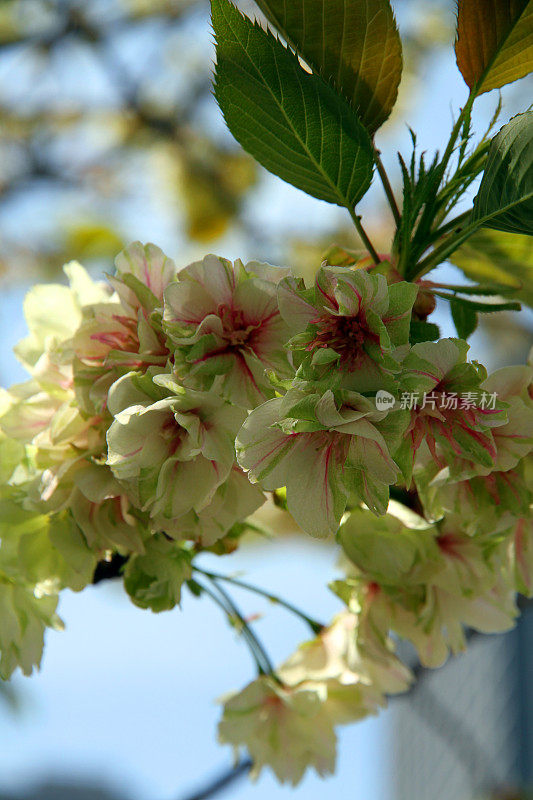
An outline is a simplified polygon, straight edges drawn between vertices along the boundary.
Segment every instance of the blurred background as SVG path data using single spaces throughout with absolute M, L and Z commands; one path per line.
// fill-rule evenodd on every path
M 31 283 L 62 280 L 62 263 L 78 258 L 95 276 L 112 269 L 113 258 L 123 245 L 135 239 L 156 242 L 181 266 L 210 252 L 289 265 L 308 278 L 315 272 L 328 245 L 360 246 L 345 212 L 308 197 L 263 171 L 240 149 L 228 133 L 211 94 L 210 76 L 214 53 L 206 0 L 0 0 L 0 384 L 5 386 L 25 378 L 10 349 L 25 332 L 21 301 Z M 65 596 L 60 609 L 68 630 L 49 634 L 41 673 L 30 679 L 16 678 L 0 698 L 0 800 L 170 800 L 203 796 L 198 791 L 231 764 L 231 753 L 216 745 L 217 697 L 250 681 L 254 671 L 243 646 L 208 601 L 186 597 L 182 611 L 157 616 L 133 607 L 119 587 L 110 583 Z M 532 781 L 533 747 L 533 623 L 528 616 L 511 635 L 475 639 L 469 653 L 423 679 L 414 693 L 377 718 L 340 731 L 338 774 L 325 783 L 310 776 L 295 790 L 279 787 L 267 774 L 252 786 L 245 779 L 226 790 L 229 797 L 263 800 L 293 796 L 314 800 L 328 791 L 371 800 L 465 800 L 527 797 L 521 790 Z M 466 98 L 466 88 L 454 64 L 454 1 L 394 0 L 405 51 L 405 67 L 398 105 L 376 140 L 394 180 L 399 180 L 396 151 L 410 154 L 409 125 L 416 130 L 421 151 L 443 148 L 454 115 Z M 337 574 L 333 549 L 288 532 L 269 543 L 252 542 L 216 567 L 244 571 L 248 579 L 286 597 L 320 618 L 329 619 L 340 607 L 325 585 Z M 472 354 L 490 368 L 523 361 L 533 340 L 533 313 L 528 309 L 518 314 L 489 314 L 471 340 Z M 307 632 L 280 610 L 237 592 L 235 596 L 247 613 L 262 615 L 257 625 L 275 660 L 286 657 Z M 360 207 L 368 231 L 382 253 L 389 249 L 392 223 L 377 182 Z M 532 102 L 531 77 L 505 88 L 502 123 Z M 473 121 L 478 135 L 484 133 L 499 98 L 491 92 L 477 102 Z M 437 320 L 444 335 L 454 335 L 447 306 L 437 308 Z M 463 276 L 454 266 L 441 266 L 438 278 L 458 284 Z M 242 2 L 242 9 L 255 14 L 253 3 Z

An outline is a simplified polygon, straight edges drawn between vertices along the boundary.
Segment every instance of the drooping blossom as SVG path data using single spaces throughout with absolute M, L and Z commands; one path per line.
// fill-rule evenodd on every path
M 354 502 L 364 502 L 377 513 L 384 513 L 387 507 L 389 487 L 398 478 L 398 468 L 389 453 L 397 445 L 407 422 L 402 411 L 378 411 L 373 402 L 357 393 L 342 392 L 339 401 L 330 390 L 322 395 L 291 389 L 284 397 L 267 401 L 249 415 L 238 435 L 236 445 L 239 463 L 248 473 L 251 480 L 268 490 L 286 487 L 288 509 L 302 528 L 312 536 L 326 536 L 336 531 L 349 498 Z
M 28 676 L 41 662 L 45 628 L 62 629 L 63 623 L 56 613 L 59 591 L 67 587 L 78 592 L 92 579 L 96 559 L 67 512 L 51 515 L 21 507 L 18 489 L 5 484 L 0 487 L 0 616 L 2 620 L 0 627 L 0 678 L 7 681 L 17 666 Z M 0 456 L 3 468 L 10 459 L 10 448 L 0 436 Z M 12 459 L 9 470 L 15 465 Z
M 312 640 L 304 642 L 277 670 L 277 674 L 286 685 L 322 691 L 326 697 L 325 709 L 334 724 L 345 724 L 375 713 L 386 704 L 385 694 L 399 693 L 407 690 L 412 680 L 411 672 L 395 655 L 392 641 L 387 637 L 373 636 L 364 638 L 357 614 L 350 611 L 343 611 Z
M 24 445 L 26 458 L 10 480 L 26 492 L 26 505 L 35 509 L 58 510 L 68 507 L 74 487 L 74 475 L 86 460 L 102 451 L 105 440 L 105 432 L 98 417 L 83 414 L 77 405 L 73 385 L 72 365 L 65 357 L 64 351 L 81 320 L 87 303 L 92 299 L 100 300 L 107 295 L 99 284 L 94 284 L 80 264 L 72 263 L 65 267 L 70 286 L 50 285 L 37 287 L 29 294 L 25 306 L 26 319 L 30 334 L 18 347 L 19 356 L 32 376 L 30 380 L 6 390 L 0 390 L 3 400 L 0 412 L 0 430 L 8 437 Z
M 232 745 L 237 752 L 245 746 L 253 761 L 252 777 L 256 778 L 264 767 L 270 767 L 280 782 L 295 785 L 299 782 L 308 768 L 314 768 L 319 775 L 323 776 L 333 772 L 335 764 L 336 740 L 332 722 L 324 707 L 325 695 L 317 691 L 280 685 L 270 676 L 260 676 L 239 692 L 225 698 L 223 716 L 218 729 L 220 743 Z
M 41 513 L 69 512 L 95 552 L 103 555 L 116 545 L 125 553 L 143 550 L 139 534 L 140 520 L 130 515 L 130 505 L 122 489 L 103 462 L 106 450 L 105 435 L 109 420 L 97 413 L 89 413 L 81 407 L 76 396 L 72 363 L 74 357 L 72 342 L 89 309 L 107 305 L 112 292 L 101 283 L 92 281 L 82 266 L 73 261 L 64 268 L 70 286 L 48 285 L 35 287 L 26 298 L 25 313 L 30 335 L 17 346 L 19 356 L 32 376 L 30 381 L 1 391 L 0 431 L 23 448 L 23 456 L 7 480 L 23 496 L 25 507 Z
M 434 541 L 429 543 L 432 553 L 430 561 L 425 563 L 424 558 L 428 542 L 421 538 L 418 554 L 413 529 L 402 530 L 391 524 L 396 537 L 395 555 L 389 560 L 385 575 L 381 574 L 384 560 L 372 552 L 368 543 L 362 551 L 354 545 L 359 529 L 356 522 L 350 531 L 344 551 L 350 559 L 351 566 L 348 570 L 348 580 L 335 585 L 336 592 L 352 607 L 360 609 L 360 623 L 363 630 L 392 632 L 414 644 L 423 665 L 431 667 L 441 666 L 451 650 L 455 654 L 466 647 L 465 626 L 484 632 L 502 632 L 512 627 L 517 613 L 506 542 L 500 538 L 493 539 L 490 535 L 473 537 L 463 532 L 460 518 L 451 516 L 441 522 L 425 528 Z M 368 524 L 375 525 L 369 515 Z
M 151 525 L 154 530 L 161 528 L 177 539 L 192 539 L 202 547 L 209 548 L 232 532 L 234 526 L 247 519 L 263 505 L 265 496 L 258 486 L 251 484 L 244 472 L 235 463 L 226 479 L 216 490 L 209 504 L 199 510 L 193 509 L 172 521 L 163 515 L 154 515 L 151 520 Z

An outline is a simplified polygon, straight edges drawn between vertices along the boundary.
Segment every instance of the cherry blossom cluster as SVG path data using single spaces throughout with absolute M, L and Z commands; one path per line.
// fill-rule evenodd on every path
M 116 272 L 103 283 L 93 281 L 77 262 L 64 267 L 70 285 L 36 286 L 24 301 L 29 334 L 15 349 L 31 378 L 0 393 L 0 673 L 4 680 L 19 666 L 26 675 L 41 661 L 44 628 L 62 626 L 56 610 L 60 589 L 79 591 L 92 581 L 99 564 L 122 558 L 124 586 L 135 604 L 158 612 L 176 607 L 184 587 L 200 593 L 198 560 L 206 549 L 223 556 L 236 549 L 245 533 L 258 528 L 261 505 L 274 500 L 308 536 L 328 538 L 338 548 L 340 577 L 330 585 L 339 600 L 339 614 L 327 625 L 311 623 L 314 635 L 282 664 L 274 668 L 245 620 L 241 620 L 258 663 L 258 678 L 226 699 L 219 733 L 221 741 L 250 751 L 256 773 L 268 765 L 281 781 L 298 782 L 309 766 L 324 774 L 334 769 L 335 727 L 378 712 L 388 695 L 408 690 L 413 675 L 395 651 L 398 639 L 410 640 L 425 666 L 435 667 L 465 647 L 465 628 L 501 632 L 515 624 L 517 592 L 533 596 L 533 369 L 529 366 L 504 367 L 490 376 L 481 364 L 468 360 L 468 343 L 456 338 L 410 344 L 410 331 L 422 287 L 405 281 L 386 262 L 373 269 L 365 260 L 353 267 L 321 266 L 311 287 L 287 270 L 256 262 L 233 262 L 211 255 L 179 270 L 156 246 L 134 243 L 116 258 Z

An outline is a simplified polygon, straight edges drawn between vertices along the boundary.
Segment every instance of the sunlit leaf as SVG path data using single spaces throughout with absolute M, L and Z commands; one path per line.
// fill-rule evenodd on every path
M 457 64 L 468 86 L 479 94 L 498 88 L 525 76 L 533 70 L 533 0 L 469 0 L 459 0 L 456 50 Z
M 396 100 L 402 69 L 402 44 L 389 0 L 269 0 L 256 0 L 257 4 L 286 40 L 294 46 L 309 65 L 346 97 L 357 112 L 361 120 L 372 133 L 388 118 Z
M 217 44 L 217 62 L 215 80 L 215 94 L 230 130 L 243 147 L 266 168 L 284 180 L 313 196 L 339 205 L 353 207 L 370 186 L 373 167 L 373 153 L 370 137 L 347 103 L 319 76 L 307 72 L 300 66 L 297 56 L 284 46 L 271 34 L 244 16 L 227 0 L 212 0 L 212 15 Z
M 521 306 L 518 301 L 492 302 L 482 302 L 463 297 L 449 295 L 441 292 L 435 291 L 436 295 L 447 300 L 452 304 L 459 305 L 473 312 L 488 313 L 493 313 L 503 311 L 521 311 Z
M 361 258 L 361 252 L 359 252 L 333 244 L 323 255 L 322 260 L 331 266 L 352 266 Z
M 481 221 L 489 227 L 503 231 L 533 235 L 533 111 L 515 116 L 494 138 L 490 147 L 487 163 L 477 197 L 474 202 L 472 221 Z
M 477 232 L 450 257 L 450 261 L 460 268 L 466 276 L 474 280 L 493 282 L 506 285 L 513 296 L 533 307 L 533 238 L 526 235 L 512 234 L 484 228 Z

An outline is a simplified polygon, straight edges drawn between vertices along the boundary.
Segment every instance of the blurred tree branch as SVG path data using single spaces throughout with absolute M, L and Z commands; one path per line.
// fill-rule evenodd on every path
M 196 0 L 184 0 L 179 3 L 155 3 L 150 11 L 137 4 L 110 19 L 91 14 L 90 8 L 73 1 L 44 4 L 53 10 L 52 19 L 37 32 L 24 30 L 4 36 L 0 44 L 0 65 L 11 57 L 11 71 L 15 70 L 15 86 L 22 90 L 24 81 L 12 59 L 13 54 L 26 61 L 37 57 L 42 66 L 38 78 L 46 76 L 66 46 L 79 45 L 87 49 L 104 75 L 111 94 L 117 99 L 111 108 L 93 107 L 81 98 L 72 104 L 59 94 L 35 113 L 30 102 L 30 91 L 39 93 L 38 81 L 14 106 L 0 95 L 0 149 L 7 153 L 9 165 L 0 176 L 0 212 L 36 186 L 45 184 L 50 190 L 74 191 L 81 202 L 89 193 L 93 213 L 113 223 L 104 207 L 131 197 L 130 183 L 136 176 L 126 176 L 124 166 L 133 159 L 163 157 L 170 167 L 165 172 L 165 192 L 184 216 L 188 235 L 201 240 L 218 237 L 238 213 L 245 193 L 255 180 L 255 169 L 250 159 L 229 143 L 221 142 L 212 136 L 207 126 L 194 120 L 199 108 L 210 95 L 210 64 L 208 58 L 187 82 L 185 97 L 170 96 L 166 103 L 154 102 L 153 89 L 159 82 L 169 83 L 169 67 L 157 65 L 166 44 L 190 23 L 190 16 L 207 5 Z M 143 69 L 130 69 L 138 65 L 130 55 L 129 66 L 120 55 L 117 41 L 133 34 L 139 38 L 157 23 L 165 40 L 154 49 L 155 58 L 143 61 Z M 36 246 L 35 261 L 61 262 L 73 257 L 84 258 L 87 253 L 72 251 L 72 236 L 65 235 L 64 225 L 44 244 Z M 6 268 L 29 249 L 26 236 L 22 242 L 6 234 L 0 246 L 0 258 Z M 110 141 L 80 156 L 76 140 L 90 129 Z M 173 45 L 170 50 L 187 74 L 187 54 L 181 56 Z M 13 10 L 24 6 L 16 2 L 10 4 Z M 108 237 L 113 246 L 120 235 Z M 111 251 L 102 255 L 112 258 L 116 251 Z M 0 39 L 4 27 L 0 16 Z
M 217 240 L 232 227 L 258 256 L 288 258 L 290 249 L 282 247 L 277 236 L 246 213 L 245 200 L 256 181 L 257 167 L 211 119 L 216 112 L 210 93 L 211 66 L 207 0 L 95 0 L 90 4 L 75 0 L 5 0 L 0 6 L 0 152 L 3 166 L 0 171 L 0 270 L 10 279 L 54 277 L 63 261 L 100 259 L 108 264 L 125 240 L 138 236 L 125 208 L 143 202 L 145 218 L 157 220 L 162 213 L 176 240 L 176 249 L 193 241 L 201 243 Z M 440 2 L 426 16 L 418 14 L 424 25 L 405 30 L 408 83 L 437 45 L 446 41 L 443 8 Z M 316 237 L 315 229 L 306 235 L 308 256 Z M 11 219 L 16 212 L 19 225 L 2 225 L 4 215 Z M 43 195 L 51 198 L 44 214 L 40 211 Z M 93 98 L 93 84 L 101 85 L 102 97 Z M 320 264 L 317 254 L 311 270 Z
M 252 759 L 246 758 L 237 763 L 233 768 L 222 773 L 211 782 L 206 783 L 204 787 L 193 794 L 188 794 L 179 800 L 207 800 L 224 792 L 243 778 L 249 773 L 253 765 Z

